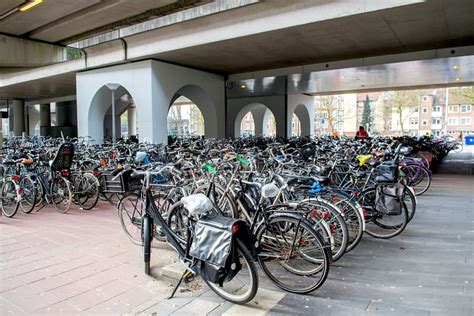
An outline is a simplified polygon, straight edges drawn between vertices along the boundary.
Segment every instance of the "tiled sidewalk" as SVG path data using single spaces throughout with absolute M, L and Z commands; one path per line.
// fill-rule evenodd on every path
M 70 314 L 85 311 L 92 313 L 98 312 L 123 313 L 131 310 L 136 306 L 158 296 L 163 296 L 165 291 L 169 286 L 168 282 L 146 276 L 143 272 L 143 268 L 141 247 L 132 244 L 122 232 L 113 206 L 106 203 L 100 203 L 97 209 L 90 211 L 80 211 L 77 207 L 73 207 L 68 214 L 58 214 L 51 208 L 42 209 L 38 213 L 26 214 L 18 213 L 13 219 L 1 218 L 0 223 L 0 314 L 47 313 L 57 313 Z M 171 263 L 174 252 L 161 244 L 160 249 L 154 249 L 153 263 L 159 267 Z

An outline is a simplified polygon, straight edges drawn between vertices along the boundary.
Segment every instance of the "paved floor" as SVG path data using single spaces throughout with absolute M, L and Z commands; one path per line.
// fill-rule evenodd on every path
M 174 299 L 166 300 L 174 281 L 163 276 L 153 278 L 144 275 L 140 247 L 131 244 L 122 232 L 113 207 L 104 202 L 94 211 L 71 210 L 69 214 L 58 214 L 52 209 L 44 209 L 37 213 L 27 215 L 19 214 L 12 219 L 0 218 L 0 315 L 41 314 L 105 314 L 138 313 L 160 315 L 194 315 L 198 314 L 259 315 L 296 314 L 319 315 L 474 315 L 474 176 L 436 176 L 431 190 L 420 198 L 416 216 L 402 235 L 391 240 L 381 240 L 365 237 L 357 248 L 332 266 L 329 278 L 321 289 L 310 295 L 301 296 L 284 293 L 272 285 L 262 273 L 260 277 L 261 288 L 256 298 L 246 306 L 235 306 L 220 299 L 199 282 L 194 282 L 180 290 Z M 170 273 L 167 269 L 174 260 L 174 252 L 165 245 L 156 244 L 153 250 L 154 274 Z

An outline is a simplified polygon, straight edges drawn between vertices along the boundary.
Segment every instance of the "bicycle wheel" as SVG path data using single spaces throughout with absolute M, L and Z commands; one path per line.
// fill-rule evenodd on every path
M 119 201 L 118 206 L 118 215 L 119 221 L 123 230 L 127 236 L 133 243 L 138 245 L 142 245 L 142 219 L 145 212 L 145 206 L 142 200 L 139 198 L 138 194 L 130 194 L 125 196 Z
M 32 175 L 31 178 L 33 181 L 35 190 L 36 200 L 35 206 L 38 207 L 44 202 L 44 192 L 45 190 L 41 181 L 37 175 Z
M 407 209 L 408 213 L 408 222 L 410 222 L 413 218 L 415 214 L 417 206 L 417 201 L 416 196 L 413 190 L 407 187 L 406 187 L 403 194 L 403 200 Z
M 254 298 L 258 289 L 258 277 L 256 268 L 249 250 L 237 239 L 236 244 L 239 260 L 242 268 L 232 280 L 224 282 L 222 286 L 218 284 L 212 283 L 203 278 L 205 282 L 211 290 L 221 297 L 230 302 L 238 304 L 245 304 Z
M 150 217 L 146 216 L 144 216 L 142 224 L 143 224 L 142 231 L 144 254 L 145 274 L 150 275 L 150 269 L 151 249 L 152 235 L 151 226 L 152 226 Z
M 81 206 L 83 210 L 90 210 L 95 207 L 98 201 L 99 197 L 99 183 L 98 179 L 91 174 L 85 172 L 81 177 L 78 188 L 77 192 L 77 197 L 79 205 Z
M 364 230 L 364 221 L 362 213 L 361 206 L 355 201 L 353 201 L 342 195 L 337 194 L 333 196 L 332 201 L 341 211 L 347 227 L 348 229 L 349 237 L 346 249 L 346 253 L 354 249 L 358 244 L 362 238 Z
M 9 218 L 13 217 L 16 213 L 18 209 L 19 205 L 17 193 L 15 183 L 10 179 L 6 179 L 3 184 L 1 190 L 1 198 L 2 202 L 1 204 L 2 212 L 5 216 Z
M 20 188 L 20 199 L 19 203 L 21 210 L 25 213 L 29 213 L 32 211 L 36 204 L 36 194 L 35 185 L 33 181 L 30 177 L 26 176 L 21 179 L 19 184 Z
M 406 227 L 408 223 L 408 210 L 404 201 L 402 199 L 402 211 L 400 215 L 387 215 L 381 212 L 377 211 L 375 203 L 376 192 L 376 188 L 369 188 L 362 192 L 359 198 L 360 203 L 367 213 L 366 220 L 366 227 L 365 232 L 369 235 L 376 238 L 387 239 L 392 238 L 400 234 Z
M 261 248 L 258 259 L 260 265 L 271 281 L 284 290 L 293 293 L 302 294 L 312 292 L 321 286 L 325 281 L 328 275 L 331 255 L 330 250 L 320 235 L 313 229 L 311 224 L 302 218 L 284 214 L 274 214 L 270 219 L 257 230 L 256 237 Z M 281 227 L 285 227 L 284 231 Z
M 50 195 L 52 203 L 56 210 L 61 213 L 67 213 L 70 208 L 72 201 L 72 193 L 69 185 L 69 181 L 63 177 L 57 177 L 52 180 L 50 187 Z
M 328 201 L 320 199 L 311 199 L 302 201 L 301 206 L 310 210 L 306 218 L 311 222 L 323 222 L 327 227 L 326 231 L 330 234 L 330 238 L 332 257 L 332 261 L 334 262 L 340 259 L 346 251 L 349 235 L 347 226 L 342 215 L 341 214 L 339 209 Z M 322 232 L 316 228 L 321 226 L 316 226 L 315 229 L 322 235 Z
M 415 189 L 415 195 L 419 196 L 426 192 L 429 188 L 431 184 L 432 180 L 432 176 L 430 174 L 429 170 L 422 166 L 421 171 L 421 175 L 418 177 L 418 181 L 413 184 L 413 186 Z

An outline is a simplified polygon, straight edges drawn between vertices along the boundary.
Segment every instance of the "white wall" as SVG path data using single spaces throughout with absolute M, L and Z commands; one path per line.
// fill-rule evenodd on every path
M 203 114 L 206 126 L 205 131 L 206 137 L 224 137 L 225 131 L 225 93 L 224 78 L 221 76 L 152 60 L 145 61 L 115 66 L 78 73 L 76 79 L 79 136 L 92 136 L 97 142 L 101 142 L 103 138 L 104 117 L 111 103 L 111 92 L 104 86 L 108 83 L 118 83 L 130 93 L 136 105 L 140 140 L 147 140 L 154 143 L 167 142 L 167 117 L 168 111 L 178 92 L 190 99 L 198 106 Z
M 227 121 L 226 136 L 231 137 L 238 137 L 237 132 L 240 131 L 240 123 L 242 119 L 247 112 L 252 110 L 256 111 L 259 106 L 257 105 L 263 105 L 269 109 L 273 114 L 275 118 L 276 128 L 276 135 L 279 136 L 285 137 L 285 111 L 286 95 L 279 95 L 277 96 L 253 97 L 229 99 L 227 101 Z M 264 122 L 265 118 L 263 115 L 262 119 Z

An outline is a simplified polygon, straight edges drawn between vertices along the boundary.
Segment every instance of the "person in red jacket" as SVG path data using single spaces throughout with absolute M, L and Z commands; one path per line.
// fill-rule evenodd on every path
M 365 130 L 363 126 L 360 126 L 358 131 L 357 132 L 355 136 L 355 139 L 359 139 L 362 140 L 367 139 L 368 135 L 368 134 Z

